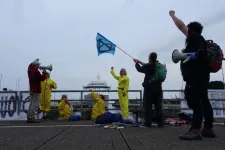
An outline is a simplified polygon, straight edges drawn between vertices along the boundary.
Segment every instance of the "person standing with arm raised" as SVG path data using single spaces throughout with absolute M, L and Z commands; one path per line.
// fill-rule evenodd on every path
M 203 26 L 198 22 L 191 22 L 186 26 L 180 19 L 175 16 L 175 11 L 171 10 L 170 9 L 169 14 L 177 27 L 186 37 L 186 44 L 185 42 L 186 47 L 183 51 L 183 53 L 197 52 L 197 58 L 189 61 L 184 64 L 182 60 L 180 66 L 183 79 L 186 82 L 184 94 L 187 101 L 188 106 L 193 110 L 193 119 L 191 127 L 187 133 L 180 135 L 179 139 L 186 140 L 202 140 L 202 136 L 207 137 L 215 137 L 214 131 L 212 130 L 213 126 L 213 111 L 212 107 L 208 98 L 208 86 L 210 78 L 210 71 L 208 66 L 207 57 L 206 45 L 206 41 L 202 35 Z M 200 132 L 202 123 L 203 117 L 205 118 L 204 127 Z
M 27 123 L 37 123 L 41 122 L 35 119 L 35 114 L 36 108 L 38 105 L 40 100 L 41 88 L 41 81 L 44 81 L 45 79 L 45 71 L 41 74 L 42 73 L 38 70 L 40 66 L 39 59 L 37 59 L 30 64 L 29 63 L 28 70 L 28 75 L 30 91 L 30 102 L 27 114 Z
M 127 77 L 127 73 L 125 69 L 123 67 L 120 71 L 120 76 L 117 76 L 114 71 L 114 67 L 111 67 L 111 73 L 113 77 L 117 80 L 118 80 L 118 92 L 119 102 L 122 113 L 122 115 L 123 119 L 127 118 L 129 115 L 129 113 L 128 102 L 129 104 L 128 97 L 129 82 L 130 82 L 128 75 Z
M 138 72 L 146 74 L 145 75 L 144 81 L 142 84 L 144 88 L 144 92 L 143 103 L 144 108 L 145 122 L 144 126 L 151 127 L 152 125 L 153 112 L 152 111 L 152 104 L 154 104 L 156 112 L 156 116 L 158 125 L 158 127 L 164 127 L 163 109 L 162 90 L 162 82 L 159 80 L 153 80 L 155 76 L 156 72 L 156 66 L 158 62 L 157 59 L 157 54 L 154 52 L 149 55 L 149 61 L 148 63 L 144 63 L 137 59 L 134 59 L 135 64 L 136 62 L 135 66 Z

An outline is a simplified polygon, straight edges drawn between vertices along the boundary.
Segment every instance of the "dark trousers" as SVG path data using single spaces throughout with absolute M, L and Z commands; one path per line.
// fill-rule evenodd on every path
M 162 95 L 162 91 L 153 91 L 151 88 L 145 87 L 144 90 L 143 107 L 144 105 L 145 124 L 150 125 L 152 124 L 153 113 L 152 108 L 152 104 L 154 104 L 156 113 L 156 118 L 158 125 L 163 125 L 164 123 L 163 105 Z
M 194 129 L 201 129 L 201 128 L 203 117 L 203 115 L 205 119 L 204 126 L 205 128 L 210 129 L 213 127 L 213 110 L 210 102 L 208 98 L 208 92 L 207 85 L 209 84 L 197 84 L 195 85 L 186 83 L 184 94 L 185 94 L 185 98 L 187 101 L 188 106 L 193 110 L 193 119 L 191 128 Z

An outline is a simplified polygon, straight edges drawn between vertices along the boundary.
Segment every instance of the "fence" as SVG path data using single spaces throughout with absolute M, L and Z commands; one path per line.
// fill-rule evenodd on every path
M 27 113 L 27 107 L 29 104 L 30 99 L 29 98 L 29 91 L 19 91 L 21 92 L 13 91 L 0 91 L 0 110 L 1 118 L 9 117 L 13 117 L 16 114 L 18 116 L 23 112 Z M 55 91 L 52 91 L 52 100 L 53 105 L 59 101 L 61 97 L 59 97 L 63 94 L 67 94 L 71 103 L 76 103 L 74 104 L 80 107 L 75 109 L 77 109 L 77 111 L 82 111 L 84 107 L 88 102 L 89 104 L 94 101 L 90 99 L 84 99 L 86 93 L 90 93 L 88 91 L 82 90 L 59 90 Z M 134 100 L 138 100 L 138 104 L 140 108 L 142 105 L 142 91 L 140 90 L 129 90 L 128 93 L 137 93 L 139 98 Z M 99 93 L 115 93 L 117 96 L 117 90 L 109 90 L 105 91 L 101 90 L 97 90 L 94 92 Z M 118 99 L 105 99 L 106 103 L 109 102 L 118 102 Z M 119 108 L 107 108 L 107 110 L 119 110 Z M 57 99 L 53 98 L 56 97 L 53 95 L 58 94 Z M 74 95 L 76 95 L 76 98 L 74 98 Z
M 29 103 L 29 91 L 19 91 L 21 92 L 13 91 L 0 91 L 0 110 L 1 118 L 12 117 L 16 114 L 18 117 L 23 112 L 27 113 L 27 107 Z M 91 107 L 88 105 L 94 101 L 90 99 L 86 99 L 85 96 L 87 95 L 88 91 L 82 90 L 58 90 L 52 92 L 52 101 L 53 105 L 59 101 L 62 94 L 67 94 L 69 98 L 69 101 L 75 105 L 77 110 L 81 111 L 86 107 Z M 178 99 L 176 94 L 172 96 L 171 92 L 172 93 L 182 93 L 182 91 L 180 90 L 165 90 L 163 91 L 164 95 L 164 109 L 165 112 L 173 114 L 173 115 L 182 110 L 191 110 L 188 108 L 184 108 L 180 105 L 182 105 L 182 101 L 185 101 L 180 94 Z M 130 90 L 128 91 L 129 95 L 129 99 L 130 105 L 128 106 L 138 108 L 142 107 L 143 102 L 142 97 L 142 90 Z M 105 101 L 111 105 L 118 105 L 118 99 L 113 99 L 111 98 L 107 99 Z M 117 90 L 113 90 L 101 91 L 94 91 L 96 92 L 106 93 L 108 94 L 112 93 L 116 96 L 113 97 L 118 97 L 117 94 Z M 225 116 L 225 105 L 224 106 L 224 107 L 214 107 L 214 110 L 221 111 L 223 111 Z M 108 107 L 107 110 L 118 110 L 121 108 L 117 107 Z M 217 97 L 217 100 L 221 101 L 221 103 L 225 104 L 225 98 L 218 99 Z M 168 97 L 169 94 L 170 98 L 166 98 L 165 99 L 166 95 Z M 132 98 L 136 95 L 136 99 Z M 211 101 L 215 101 L 215 99 L 211 99 Z M 171 98 L 172 97 L 176 97 L 177 98 Z M 110 102 L 114 102 L 115 103 L 110 103 Z M 57 97 L 56 99 L 56 95 L 58 95 Z M 133 95 L 131 94 L 134 93 Z M 39 114 L 38 112 L 37 115 Z

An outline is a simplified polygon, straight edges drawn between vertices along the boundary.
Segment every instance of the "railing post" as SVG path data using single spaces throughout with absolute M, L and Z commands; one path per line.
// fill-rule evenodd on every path
M 16 92 L 16 104 L 17 110 L 17 114 L 19 117 L 19 112 L 20 108 L 19 110 L 20 106 L 19 108 L 20 104 L 20 99 L 19 101 L 20 97 L 19 98 L 20 94 L 17 90 Z
M 39 104 L 36 108 L 36 110 L 37 116 L 36 114 L 37 117 L 37 121 L 39 118 Z
M 143 101 L 142 90 L 140 90 L 140 106 L 142 109 L 143 105 Z
M 83 91 L 81 91 L 81 114 L 83 110 Z

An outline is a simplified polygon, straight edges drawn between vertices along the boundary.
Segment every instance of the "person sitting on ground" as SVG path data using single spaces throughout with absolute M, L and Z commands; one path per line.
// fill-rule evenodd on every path
M 105 98 L 104 95 L 97 95 L 91 88 L 91 95 L 92 97 L 96 102 L 93 107 L 92 110 L 91 114 L 91 118 L 92 120 L 96 120 L 97 117 L 104 114 L 105 112 L 105 101 L 104 103 Z
M 81 116 L 80 118 L 80 115 L 73 115 L 73 112 L 71 110 L 71 105 L 68 100 L 67 95 L 62 95 L 61 101 L 59 102 L 57 106 L 58 106 L 58 108 L 59 114 L 62 120 L 66 120 L 75 121 L 80 120 Z

